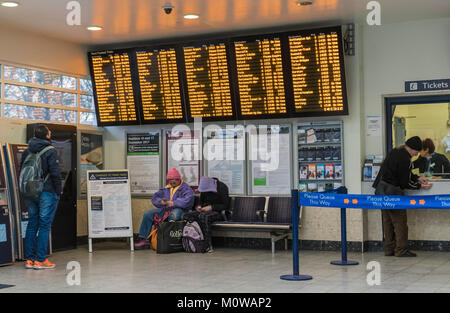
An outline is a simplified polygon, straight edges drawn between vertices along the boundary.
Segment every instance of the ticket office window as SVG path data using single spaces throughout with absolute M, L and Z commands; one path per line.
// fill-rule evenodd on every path
M 450 160 L 450 95 L 446 96 L 435 96 L 394 98 L 387 100 L 387 111 L 388 115 L 387 132 L 388 135 L 387 146 L 388 151 L 396 147 L 403 145 L 407 139 L 413 136 L 418 136 L 423 140 L 428 138 L 432 140 L 435 146 L 435 152 L 444 155 Z

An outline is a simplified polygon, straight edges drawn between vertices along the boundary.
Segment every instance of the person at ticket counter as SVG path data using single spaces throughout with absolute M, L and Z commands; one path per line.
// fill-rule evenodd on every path
M 420 173 L 424 173 L 426 177 L 427 176 L 433 176 L 436 172 L 436 176 L 442 176 L 445 178 L 450 178 L 450 175 L 441 175 L 445 173 L 450 173 L 450 163 L 446 156 L 435 152 L 435 145 L 431 139 L 428 138 L 423 141 L 423 145 L 419 158 L 415 161 L 413 163 L 414 168 L 418 168 Z
M 420 138 L 416 136 L 407 140 L 405 145 L 399 147 L 392 150 L 383 162 L 378 175 L 373 185 L 376 195 L 404 195 L 404 189 L 421 189 L 419 188 L 429 189 L 432 185 L 428 183 L 428 179 L 424 177 L 418 177 L 412 173 L 412 167 L 411 158 L 418 155 L 422 148 L 422 142 Z M 384 251 L 386 256 L 409 257 L 414 257 L 417 255 L 408 249 L 408 237 L 407 214 L 406 210 L 396 209 L 389 210 L 385 209 L 382 210 L 382 218 L 385 243 Z
M 191 187 L 181 179 L 180 173 L 173 167 L 168 173 L 166 179 L 168 184 L 153 195 L 152 202 L 156 209 L 151 210 L 144 214 L 139 233 L 139 242 L 135 244 L 135 249 L 142 249 L 149 248 L 150 244 L 147 240 L 152 228 L 155 214 L 158 214 L 161 218 L 167 210 L 172 213 L 169 218 L 169 220 L 180 220 L 183 214 L 193 208 L 194 200 L 194 193 Z
M 28 148 L 22 155 L 20 167 L 22 169 L 27 157 L 31 153 L 38 153 L 42 151 L 41 160 L 41 165 L 43 172 L 43 177 L 46 177 L 43 192 L 36 197 L 24 198 L 25 204 L 28 210 L 28 222 L 25 240 L 25 267 L 29 269 L 51 269 L 56 266 L 47 259 L 50 228 L 55 215 L 62 190 L 62 185 L 59 165 L 57 159 L 57 153 L 54 148 L 50 148 L 51 144 L 51 131 L 44 125 L 38 125 L 35 129 L 35 137 L 30 140 L 28 144 Z M 42 150 L 47 149 L 47 151 Z

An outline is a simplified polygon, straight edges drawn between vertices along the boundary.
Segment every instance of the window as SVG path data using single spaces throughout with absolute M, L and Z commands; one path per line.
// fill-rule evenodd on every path
M 27 68 L 4 64 L 0 66 L 0 110 L 2 118 L 22 119 L 34 121 L 40 121 L 91 125 L 96 126 L 95 107 L 91 81 L 89 79 Z

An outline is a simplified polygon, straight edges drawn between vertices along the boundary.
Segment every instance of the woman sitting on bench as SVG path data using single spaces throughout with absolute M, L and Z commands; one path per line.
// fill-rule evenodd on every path
M 194 221 L 198 221 L 209 247 L 208 252 L 212 252 L 210 227 L 212 223 L 223 219 L 220 211 L 228 209 L 230 200 L 228 187 L 216 178 L 202 177 L 201 176 L 198 190 L 200 191 L 199 205 L 195 209 L 197 210 L 184 214 L 183 218 L 191 222 Z
M 139 250 L 140 249 L 150 248 L 150 244 L 147 240 L 152 228 L 155 214 L 157 214 L 162 218 L 167 210 L 171 213 L 169 220 L 180 220 L 184 212 L 186 212 L 192 208 L 194 203 L 194 193 L 191 187 L 186 183 L 181 180 L 180 173 L 173 167 L 168 173 L 166 177 L 168 184 L 153 195 L 152 202 L 156 209 L 151 210 L 144 214 L 139 233 L 139 242 L 135 244 L 135 249 Z

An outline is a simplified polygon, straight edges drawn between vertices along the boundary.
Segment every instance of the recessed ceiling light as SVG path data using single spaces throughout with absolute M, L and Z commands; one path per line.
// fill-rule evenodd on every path
M 187 19 L 198 19 L 199 17 L 199 15 L 195 14 L 188 14 L 184 15 L 184 18 Z
M 297 0 L 296 3 L 297 6 L 306 6 L 311 5 L 313 4 L 313 0 Z
M 5 7 L 16 7 L 20 4 L 19 3 L 10 1 L 5 1 L 7 2 L 1 2 L 1 5 Z
M 89 26 L 88 25 L 87 30 L 94 31 L 99 31 L 103 29 L 102 27 L 98 26 Z

